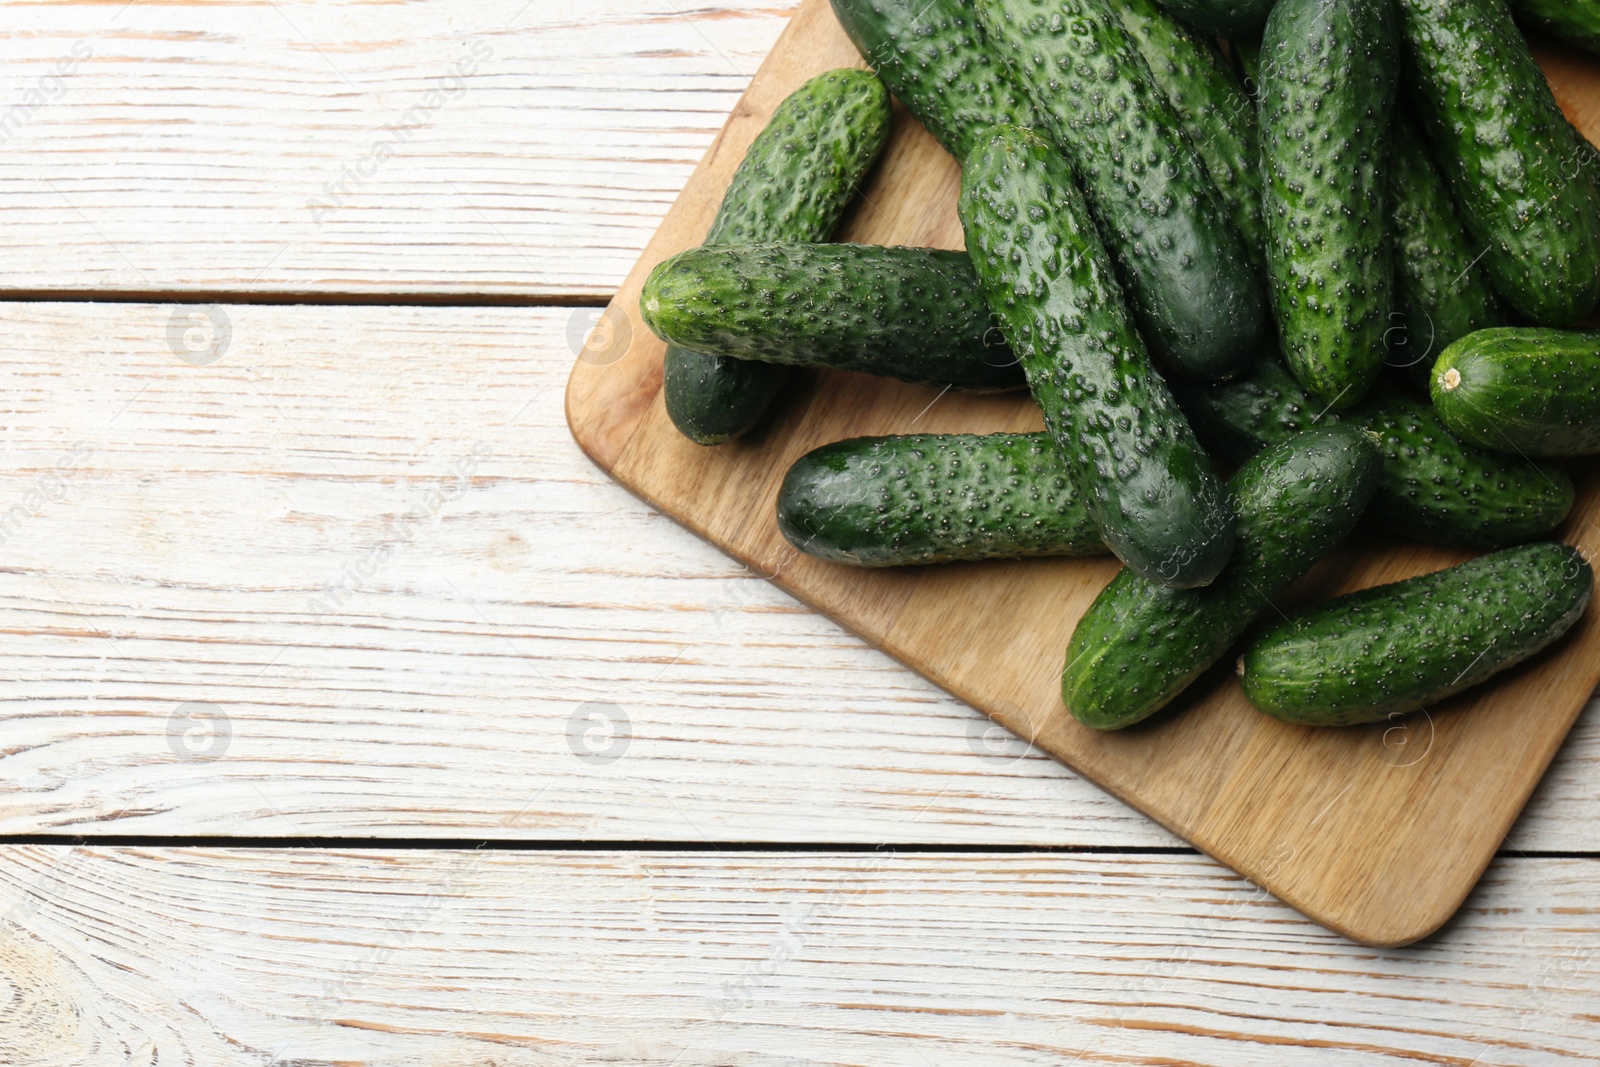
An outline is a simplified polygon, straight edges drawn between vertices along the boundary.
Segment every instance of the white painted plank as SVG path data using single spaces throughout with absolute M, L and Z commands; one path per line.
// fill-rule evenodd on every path
M 784 26 L 791 6 L 740 0 L 686 6 L 673 0 L 342 0 L 208 4 L 88 0 L 77 4 L 8 4 L 0 53 L 0 197 L 7 223 L 0 238 L 3 286 L 21 290 L 218 291 L 564 294 L 606 294 L 622 279 Z
M 214 363 L 194 366 L 173 354 L 219 333 L 194 306 L 0 304 L 7 341 L 0 362 L 0 833 L 58 833 L 429 836 L 470 838 L 1168 845 L 1179 842 L 1100 790 L 989 726 L 987 720 L 789 598 L 609 482 L 572 444 L 561 412 L 569 343 L 594 312 L 582 309 L 226 307 L 228 348 Z M 1600 849 L 1600 728 L 1587 715 L 1513 842 L 1522 849 Z M 207 732 L 219 712 L 229 736 Z
M 0 1018 L 0 1054 L 9 1064 L 122 1063 L 449 1065 L 631 1064 L 686 1067 L 851 1064 L 916 1067 L 932 1064 L 1193 1063 L 1235 1066 L 1411 1064 L 1584 1065 L 1600 1059 L 1600 920 L 1595 896 L 1600 860 L 1523 859 L 1498 863 L 1454 923 L 1431 942 L 1400 951 L 1362 949 L 1318 928 L 1204 858 L 1181 856 L 387 852 L 6 847 L 0 857 L 0 973 L 10 988 Z

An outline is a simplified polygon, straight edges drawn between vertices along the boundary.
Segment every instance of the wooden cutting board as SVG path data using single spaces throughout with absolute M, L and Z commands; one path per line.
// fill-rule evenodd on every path
M 773 517 L 776 489 L 793 459 L 820 444 L 867 433 L 1041 430 L 1039 410 L 1025 397 L 973 397 L 848 373 L 803 376 L 762 432 L 715 449 L 694 445 L 674 431 L 659 397 L 664 346 L 641 324 L 637 307 L 642 281 L 660 260 L 702 241 L 733 171 L 777 105 L 806 79 L 831 68 L 864 65 L 823 0 L 805 0 L 595 329 L 573 370 L 567 392 L 568 423 L 584 451 L 629 489 L 777 583 L 1314 919 L 1359 942 L 1392 947 L 1426 936 L 1448 920 L 1482 873 L 1600 678 L 1600 629 L 1592 612 L 1555 651 L 1474 692 L 1389 723 L 1340 730 L 1287 726 L 1250 708 L 1226 663 L 1152 722 L 1108 735 L 1079 727 L 1059 701 L 1058 678 L 1063 650 L 1076 621 L 1117 568 L 1113 560 L 1038 560 L 869 571 L 820 562 L 797 554 L 780 536 Z M 961 248 L 964 241 L 955 208 L 960 168 L 919 125 L 899 112 L 890 146 L 838 238 L 857 242 Z M 1327 596 L 1436 569 L 1468 557 L 1421 546 L 1369 542 L 1345 548 L 1308 577 L 1301 595 Z M 1600 59 L 1542 44 L 1538 53 L 1569 115 L 1588 131 L 1600 124 Z M 1584 476 L 1576 509 L 1561 534 L 1591 555 L 1600 544 L 1600 481 Z

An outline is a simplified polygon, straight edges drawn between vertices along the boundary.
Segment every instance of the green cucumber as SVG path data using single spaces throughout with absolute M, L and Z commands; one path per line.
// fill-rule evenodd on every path
M 862 179 L 887 141 L 890 122 L 889 96 L 882 83 L 868 71 L 840 69 L 814 77 L 782 102 L 768 126 L 755 138 L 731 181 L 705 244 L 763 241 L 822 241 L 831 236 Z M 777 365 L 726 358 L 669 345 L 664 361 L 663 396 L 668 416 L 683 434 L 700 444 L 715 444 L 738 437 L 758 421 L 787 379 L 788 369 Z
M 1178 372 L 1204 381 L 1225 378 L 1243 369 L 1266 326 L 1262 282 L 1239 235 L 1230 223 L 1221 196 L 1123 25 L 1104 0 L 978 0 L 978 12 L 991 44 L 1035 104 L 1052 139 L 1071 158 L 1152 354 Z
M 1571 134 L 1547 82 L 1503 0 L 1396 0 L 1402 19 L 1414 101 L 1441 170 L 1494 285 L 1516 311 L 1539 325 L 1568 326 L 1592 312 L 1600 293 L 1600 213 L 1591 174 L 1570 175 Z
M 829 561 L 876 567 L 1059 555 L 1100 555 L 1107 551 L 1054 442 L 1045 432 L 1014 434 L 924 434 L 856 438 L 822 446 L 800 457 L 787 473 L 777 496 L 779 530 L 799 550 Z
M 1441 175 L 1430 158 L 1420 133 L 1405 115 L 1397 113 L 1393 130 L 1390 178 L 1391 208 L 1395 245 L 1395 324 L 1391 329 L 1388 363 L 1407 379 L 1425 389 L 1431 364 L 1448 345 L 1469 333 L 1508 322 L 1507 312 L 1478 260 L 1478 248 L 1470 242 Z
M 1233 541 L 1233 515 L 1209 461 L 1150 359 L 1126 308 L 1110 263 L 1067 161 L 1030 131 L 1002 125 L 984 133 L 965 163 L 959 209 L 968 248 L 982 290 L 1020 360 L 1034 396 L 1106 544 L 1131 569 L 1165 586 L 1190 587 L 1210 582 L 1226 563 Z
M 1006 123 L 1035 126 L 1034 111 L 990 51 L 969 0 L 832 0 L 833 12 L 853 43 L 890 89 L 935 138 L 959 160 L 969 152 L 977 134 L 990 126 Z
M 1445 349 L 1432 369 L 1430 391 L 1439 417 L 1455 436 L 1480 447 L 1532 457 L 1559 457 L 1600 453 L 1600 332 L 1555 330 L 1547 328 L 1495 328 L 1473 333 Z
M 1157 586 L 1127 569 L 1119 573 L 1090 606 L 1069 640 L 1061 685 L 1063 702 L 1078 721 L 1097 729 L 1118 729 L 1143 720 L 1167 704 L 1229 650 L 1276 598 L 1354 528 L 1379 484 L 1384 460 L 1370 437 L 1349 426 L 1327 426 L 1306 431 L 1258 453 L 1230 478 L 1227 488 L 1238 516 L 1234 558 L 1209 587 L 1177 591 Z
M 1261 37 L 1263 27 L 1273 6 L 1273 0 L 1162 0 L 1162 5 L 1176 17 L 1211 35 L 1228 39 L 1254 41 Z
M 710 246 L 686 251 L 657 265 L 640 294 L 643 319 L 656 334 L 671 343 L 718 356 L 800 366 L 826 367 L 980 390 L 1016 389 L 1025 383 L 1016 359 L 1001 341 L 967 255 L 956 251 L 850 244 L 777 244 Z
M 1263 211 L 1268 231 L 1267 257 L 1282 350 L 1292 372 L 1312 397 L 1339 410 L 1352 406 L 1364 396 L 1383 368 L 1393 284 L 1392 247 L 1384 208 L 1389 196 L 1383 176 L 1389 152 L 1389 118 L 1395 96 L 1398 64 L 1395 23 L 1389 0 L 1279 0 L 1266 23 L 1261 54 L 1259 106 Z
M 1372 522 L 1394 535 L 1431 544 L 1493 549 L 1546 535 L 1565 518 L 1575 499 L 1571 479 L 1560 469 L 1541 467 L 1526 459 L 1484 450 L 1461 442 L 1449 432 L 1431 406 L 1381 382 L 1360 406 L 1339 416 L 1312 403 L 1277 359 L 1263 359 L 1251 372 L 1234 381 L 1205 387 L 1183 384 L 1176 392 L 1200 440 L 1221 459 L 1238 464 L 1259 450 L 1320 422 L 1344 421 L 1376 435 L 1385 457 L 1384 477 L 1369 513 Z
M 1512 10 L 1525 21 L 1569 42 L 1591 51 L 1600 52 L 1600 0 L 1509 0 Z
M 1255 108 L 1215 41 L 1180 23 L 1153 0 L 1119 0 L 1116 13 L 1167 98 L 1218 191 L 1229 218 L 1258 272 L 1264 269 L 1265 228 L 1261 214 L 1258 170 L 1258 135 Z
M 1243 691 L 1257 709 L 1285 721 L 1313 725 L 1343 725 L 1380 721 L 1449 697 L 1525 660 L 1561 637 L 1581 617 L 1593 593 L 1594 578 L 1590 566 L 1576 548 L 1552 541 L 1511 548 L 1440 571 L 1336 598 L 1273 626 L 1252 643 L 1238 662 Z

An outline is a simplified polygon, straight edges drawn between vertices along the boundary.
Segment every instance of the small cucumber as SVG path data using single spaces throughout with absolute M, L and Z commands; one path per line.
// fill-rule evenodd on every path
M 1104 0 L 978 0 L 977 9 L 990 42 L 1039 111 L 1050 137 L 1072 161 L 1153 355 L 1180 373 L 1202 380 L 1218 380 L 1243 370 L 1266 325 L 1262 283 L 1239 234 L 1230 223 L 1221 196 L 1122 23 Z
M 1285 721 L 1313 725 L 1343 725 L 1380 721 L 1448 697 L 1526 659 L 1560 638 L 1582 615 L 1593 594 L 1594 577 L 1589 564 L 1575 548 L 1553 541 L 1511 548 L 1436 572 L 1340 597 L 1272 626 L 1250 645 L 1237 665 L 1245 694 L 1257 709 Z
M 1212 584 L 1202 589 L 1164 589 L 1125 569 L 1103 590 L 1079 622 L 1068 644 L 1062 678 L 1062 701 L 1080 722 L 1097 729 L 1118 729 L 1143 720 L 1168 703 L 1225 653 L 1286 588 L 1353 530 L 1379 484 L 1383 462 L 1377 446 L 1363 432 L 1347 426 L 1329 426 L 1306 431 L 1257 454 L 1235 473 L 1227 487 L 1237 515 L 1235 557 Z
M 1600 52 L 1600 0 L 1510 0 L 1511 9 L 1523 20 L 1571 43 L 1591 51 Z
M 1444 351 L 1433 368 L 1430 386 L 1433 402 L 1441 420 L 1459 439 L 1490 449 L 1536 458 L 1587 455 L 1600 452 L 1600 332 L 1508 327 L 1483 330 L 1460 339 Z
M 1425 389 L 1432 362 L 1449 344 L 1472 332 L 1508 322 L 1507 312 L 1478 261 L 1478 248 L 1469 240 L 1443 179 L 1430 158 L 1420 133 L 1405 114 L 1397 112 L 1393 129 L 1390 179 L 1391 209 L 1395 241 L 1395 324 L 1391 328 L 1388 362 L 1408 380 Z
M 1034 111 L 988 48 L 970 0 L 831 0 L 834 13 L 852 42 L 889 88 L 940 143 L 959 160 L 968 153 L 978 132 L 997 124 L 1035 125 Z
M 1484 267 L 1495 286 L 1515 310 L 1540 325 L 1569 326 L 1591 313 L 1600 294 L 1600 213 L 1591 175 L 1564 165 L 1571 155 L 1569 127 L 1504 0 L 1396 0 L 1402 19 L 1414 103 L 1464 222 L 1483 255 Z
M 1311 397 L 1337 409 L 1350 408 L 1364 396 L 1384 366 L 1386 333 L 1392 304 L 1393 259 L 1385 208 L 1389 196 L 1383 176 L 1389 153 L 1389 119 L 1395 94 L 1398 64 L 1395 22 L 1389 0 L 1279 0 L 1267 21 L 1261 50 L 1260 101 L 1262 199 L 1268 232 L 1267 257 L 1282 350 L 1292 371 Z
M 686 251 L 657 265 L 640 294 L 643 319 L 656 334 L 671 343 L 718 356 L 791 365 L 834 368 L 978 390 L 1016 389 L 1025 383 L 1020 367 L 995 328 L 967 255 L 957 251 L 851 244 L 765 244 L 710 246 Z
M 1214 39 L 1194 31 L 1168 14 L 1155 0 L 1120 0 L 1115 11 L 1183 126 L 1185 132 L 1222 197 L 1224 207 L 1257 271 L 1264 270 L 1265 229 L 1261 214 L 1258 172 L 1258 135 L 1255 109 Z
M 1431 406 L 1381 382 L 1361 405 L 1341 417 L 1312 403 L 1277 359 L 1263 359 L 1250 373 L 1230 382 L 1207 387 L 1184 384 L 1177 389 L 1179 398 L 1202 442 L 1226 462 L 1241 463 L 1256 451 L 1322 421 L 1343 421 L 1375 434 L 1386 459 L 1382 483 L 1368 514 L 1372 522 L 1394 535 L 1431 544 L 1493 549 L 1547 535 L 1565 518 L 1574 501 L 1571 479 L 1560 469 L 1541 467 L 1526 459 L 1484 450 L 1464 443 L 1448 432 Z
M 705 243 L 711 244 L 763 241 L 822 241 L 831 236 L 862 179 L 887 141 L 890 122 L 889 96 L 882 83 L 868 71 L 840 69 L 817 76 L 800 87 L 777 108 L 769 125 L 756 137 L 731 181 Z M 789 370 L 777 365 L 714 356 L 670 345 L 665 356 L 663 390 L 666 411 L 679 430 L 696 443 L 715 444 L 738 437 L 758 421 L 786 380 Z
M 1053 440 L 1045 433 L 1016 434 L 926 434 L 856 438 L 822 446 L 799 458 L 787 473 L 777 496 L 779 530 L 798 550 L 829 561 L 876 567 L 1059 555 L 1099 555 L 1107 551 Z
M 1255 41 L 1260 39 L 1264 25 L 1273 6 L 1273 0 L 1162 0 L 1162 5 L 1178 18 L 1209 34 L 1233 41 L 1238 40 Z
M 1001 125 L 983 134 L 965 163 L 959 212 L 980 286 L 1022 364 L 1034 396 L 1106 544 L 1131 569 L 1165 586 L 1192 587 L 1212 581 L 1226 562 L 1233 542 L 1233 516 L 1211 465 L 1150 359 L 1127 311 L 1110 263 L 1067 161 L 1030 131 Z

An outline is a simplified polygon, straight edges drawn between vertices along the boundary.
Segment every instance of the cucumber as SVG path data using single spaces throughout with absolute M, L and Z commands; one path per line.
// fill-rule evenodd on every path
M 1414 101 L 1441 170 L 1494 285 L 1515 310 L 1539 325 L 1564 326 L 1580 321 L 1593 310 L 1600 292 L 1600 218 L 1592 176 L 1585 172 L 1569 177 L 1571 142 L 1566 121 L 1503 0 L 1395 0 L 1401 13 Z
M 982 290 L 1021 362 L 1034 396 L 1106 544 L 1132 570 L 1164 586 L 1189 587 L 1211 582 L 1226 562 L 1233 542 L 1233 517 L 1219 481 L 1160 375 L 1155 371 L 1129 315 L 1112 268 L 1066 160 L 1030 131 L 1002 125 L 984 133 L 965 163 L 959 209 L 968 248 Z
M 1425 389 L 1433 361 L 1449 344 L 1474 331 L 1507 323 L 1507 312 L 1478 260 L 1479 249 L 1470 242 L 1441 175 L 1430 159 L 1420 133 L 1404 113 L 1397 113 L 1393 129 L 1390 177 L 1391 208 L 1395 245 L 1395 311 L 1390 332 L 1388 363 L 1407 380 Z
M 1380 721 L 1448 697 L 1526 659 L 1561 637 L 1582 615 L 1592 595 L 1594 580 L 1590 566 L 1576 548 L 1553 541 L 1511 548 L 1436 572 L 1340 597 L 1272 626 L 1250 645 L 1238 663 L 1241 684 L 1252 705 L 1267 714 L 1289 722 L 1316 725 L 1343 725 Z
M 1019 364 L 1000 339 L 968 258 L 964 252 L 854 244 L 775 244 L 708 246 L 683 252 L 658 264 L 640 293 L 643 319 L 656 334 L 671 343 L 718 356 L 800 366 L 827 367 L 980 390 L 1016 389 L 1025 383 Z
M 1014 434 L 924 434 L 856 438 L 822 446 L 802 456 L 787 472 L 776 499 L 779 529 L 796 549 L 829 561 L 876 567 L 1058 555 L 1099 555 L 1107 551 L 1053 440 L 1045 433 Z
M 1424 542 L 1458 547 L 1495 548 L 1545 536 L 1565 518 L 1575 498 L 1572 482 L 1562 470 L 1465 444 L 1449 433 L 1431 406 L 1381 382 L 1361 405 L 1341 417 L 1310 402 L 1289 373 L 1275 360 L 1262 360 L 1250 373 L 1234 381 L 1206 387 L 1180 386 L 1178 396 L 1202 442 L 1224 461 L 1239 463 L 1260 449 L 1320 422 L 1343 421 L 1376 435 L 1386 460 L 1381 485 L 1368 514 L 1371 522 L 1393 535 Z
M 834 13 L 852 42 L 889 88 L 936 139 L 959 160 L 968 153 L 978 132 L 1001 123 L 1035 126 L 1034 111 L 989 50 L 969 0 L 831 0 Z
M 1152 354 L 1179 373 L 1203 380 L 1223 379 L 1245 368 L 1265 326 L 1265 310 L 1261 280 L 1240 237 L 1229 222 L 1220 195 L 1130 37 L 1105 0 L 977 0 L 978 13 L 991 44 L 1039 110 L 1046 132 L 1072 160 Z
M 1222 198 L 1223 206 L 1257 272 L 1264 270 L 1265 229 L 1261 214 L 1258 174 L 1258 136 L 1255 109 L 1214 39 L 1206 37 L 1176 20 L 1153 0 L 1120 0 L 1115 12 L 1183 126 L 1185 132 Z
M 1569 42 L 1591 51 L 1600 52 L 1600 0 L 1511 0 L 1510 6 L 1521 19 Z
M 1396 31 L 1390 0 L 1279 0 L 1267 21 L 1262 44 L 1259 107 L 1263 211 L 1268 227 L 1267 260 L 1282 351 L 1298 381 L 1315 400 L 1337 409 L 1350 408 L 1364 396 L 1385 364 L 1385 339 L 1392 302 L 1393 260 L 1386 215 L 1388 192 L 1383 176 L 1389 147 L 1388 125 L 1398 79 Z
M 1238 516 L 1234 558 L 1213 583 L 1203 589 L 1166 590 L 1125 569 L 1103 590 L 1079 622 L 1068 644 L 1061 685 L 1063 702 L 1078 721 L 1100 730 L 1118 729 L 1143 720 L 1167 704 L 1225 653 L 1286 588 L 1353 530 L 1379 484 L 1383 461 L 1376 444 L 1364 433 L 1345 425 L 1311 429 L 1258 453 L 1229 479 L 1228 491 Z
M 1176 17 L 1213 36 L 1236 40 L 1256 41 L 1260 39 L 1264 25 L 1273 6 L 1273 0 L 1162 0 L 1162 5 Z
M 890 122 L 889 96 L 882 83 L 868 71 L 840 69 L 817 76 L 800 87 L 777 108 L 769 125 L 755 138 L 729 185 L 705 242 L 709 244 L 767 241 L 822 241 L 832 234 L 862 179 L 887 141 Z M 785 367 L 709 355 L 669 345 L 664 360 L 663 395 L 668 414 L 681 433 L 700 444 L 715 444 L 738 437 L 757 422 L 785 382 L 789 372 Z
M 1433 369 L 1430 386 L 1433 402 L 1441 420 L 1458 438 L 1481 447 L 1531 457 L 1584 456 L 1600 452 L 1600 332 L 1555 330 L 1546 328 L 1494 328 L 1471 334 L 1444 350 Z

